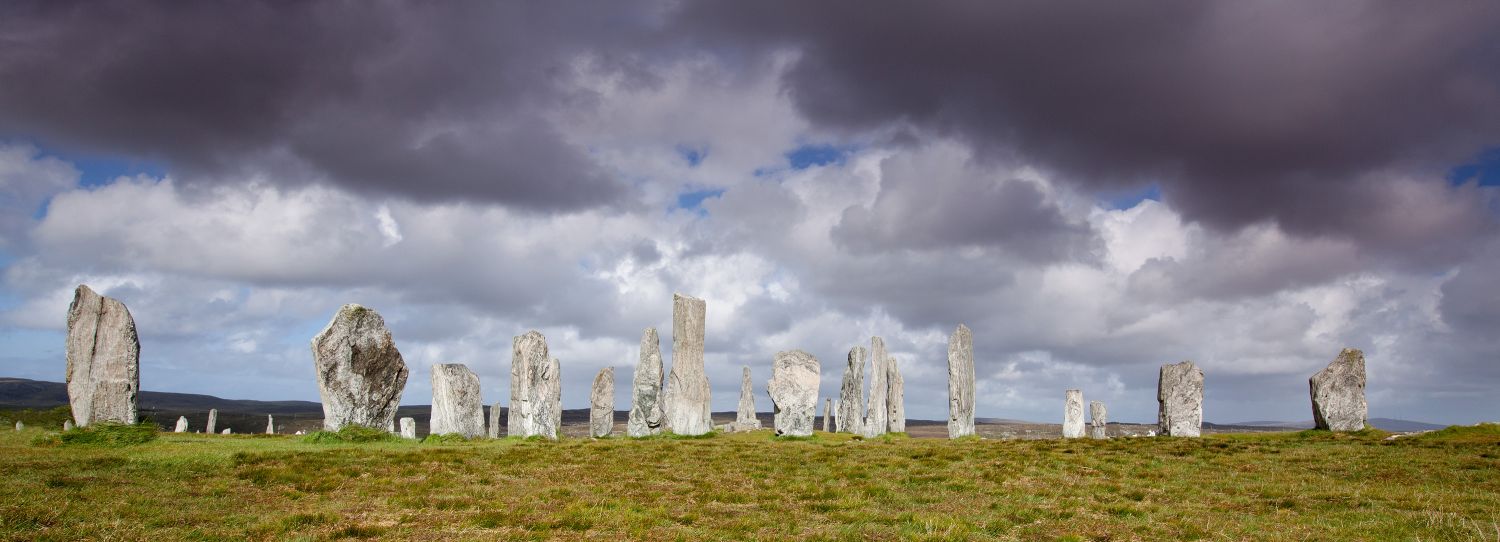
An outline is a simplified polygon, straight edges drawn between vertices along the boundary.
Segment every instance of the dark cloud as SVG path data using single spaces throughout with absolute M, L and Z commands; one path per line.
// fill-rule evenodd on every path
M 1436 185 L 1448 168 L 1500 141 L 1500 11 L 1500 5 L 1349 2 L 1316 4 L 1163 2 L 1100 5 L 1096 2 L 972 2 L 937 3 L 869 2 L 709 2 L 689 4 L 677 24 L 714 48 L 736 54 L 757 50 L 793 51 L 800 56 L 783 80 L 800 111 L 819 126 L 859 133 L 893 126 L 964 138 L 989 156 L 1040 164 L 1089 189 L 1110 189 L 1146 182 L 1161 182 L 1167 199 L 1189 219 L 1228 229 L 1272 218 L 1292 233 L 1352 235 L 1377 245 L 1385 240 L 1360 229 L 1366 215 L 1401 211 L 1402 198 L 1387 194 L 1391 187 L 1365 178 L 1392 169 L 1425 175 Z M 1475 225 L 1464 222 L 1432 235 L 1476 234 Z M 1405 235 L 1393 234 L 1398 249 L 1411 246 Z
M 398 194 L 424 200 L 477 199 L 536 209 L 567 209 L 607 202 L 623 190 L 578 147 L 562 138 L 546 118 L 550 111 L 585 105 L 588 99 L 561 88 L 580 55 L 588 54 L 595 67 L 628 69 L 628 57 L 612 53 L 651 22 L 651 8 L 622 12 L 616 4 L 406 3 L 251 2 L 220 4 L 159 2 L 74 4 L 69 2 L 9 3 L 0 8 L 0 121 L 8 133 L 90 152 L 152 157 L 195 179 L 271 170 L 279 178 L 325 179 L 356 190 Z

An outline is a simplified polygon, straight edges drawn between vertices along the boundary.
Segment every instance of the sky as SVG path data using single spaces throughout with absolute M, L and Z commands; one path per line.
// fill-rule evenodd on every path
M 822 395 L 836 397 L 849 349 L 881 335 L 905 375 L 908 418 L 946 419 L 947 338 L 960 323 L 974 330 L 978 416 L 1059 422 L 1066 388 L 1107 404 L 1113 421 L 1154 422 L 1158 367 L 1190 359 L 1204 369 L 1206 421 L 1310 420 L 1307 379 L 1348 346 L 1366 352 L 1370 416 L 1451 423 L 1500 420 L 1500 32 L 1500 4 L 1360 2 L 812 2 L 247 2 L 228 3 L 19 1 L 0 4 L 0 375 L 62 382 L 67 303 L 79 283 L 126 303 L 140 330 L 142 389 L 246 399 L 318 400 L 309 342 L 343 303 L 359 303 L 382 313 L 411 371 L 403 404 L 428 404 L 432 363 L 464 363 L 480 375 L 486 402 L 507 399 L 512 337 L 539 329 L 562 364 L 564 408 L 585 408 L 594 374 L 616 367 L 616 408 L 624 410 L 643 328 L 657 327 L 669 365 L 673 292 L 707 300 L 706 363 L 715 411 L 735 409 L 741 366 L 751 367 L 760 411 L 775 352 L 802 348 L 822 361 Z

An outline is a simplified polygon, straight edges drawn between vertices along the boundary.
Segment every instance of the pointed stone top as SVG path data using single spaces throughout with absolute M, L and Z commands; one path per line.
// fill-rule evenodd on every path
M 964 324 L 959 323 L 955 330 L 955 334 L 970 335 L 972 330 Z

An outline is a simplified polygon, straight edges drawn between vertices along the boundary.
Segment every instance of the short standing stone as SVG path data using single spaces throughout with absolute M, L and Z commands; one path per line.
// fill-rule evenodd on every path
M 176 423 L 175 427 L 174 432 L 179 433 L 184 433 L 188 431 L 188 419 L 184 416 L 180 416 Z
M 232 428 L 224 428 L 226 429 L 222 430 L 221 434 L 226 435 L 232 434 Z
M 615 399 L 614 388 L 614 367 L 606 367 L 599 372 L 594 381 L 591 389 L 590 404 L 590 433 L 592 437 L 599 438 L 608 437 L 612 432 L 614 425 L 614 403 Z
M 24 429 L 24 425 L 22 421 L 17 421 L 15 425 L 15 430 L 17 431 L 21 431 Z
M 437 435 L 448 434 L 457 434 L 467 438 L 477 438 L 484 434 L 484 415 L 479 376 L 463 364 L 434 364 L 431 369 L 432 402 L 428 433 Z
M 631 406 L 627 422 L 627 435 L 631 437 L 643 437 L 658 434 L 663 430 L 663 406 L 661 398 L 663 375 L 663 365 L 659 347 L 659 338 L 655 328 L 646 328 L 640 341 L 639 360 L 633 372 Z
M 975 434 L 975 371 L 973 353 L 972 333 L 967 326 L 960 324 L 950 338 L 948 344 L 948 374 L 949 408 L 948 431 L 951 439 Z
M 544 369 L 550 361 L 546 339 L 540 332 L 532 330 L 513 339 L 511 370 L 510 404 L 507 416 L 507 434 L 511 436 L 529 437 L 526 427 L 533 424 L 531 418 L 535 409 L 530 402 L 534 395 L 531 387 L 536 380 L 534 373 Z
M 1310 378 L 1310 391 L 1316 428 L 1334 431 L 1358 431 L 1364 429 L 1367 423 L 1367 404 L 1365 395 L 1366 377 L 1365 360 L 1361 350 L 1346 347 L 1328 366 Z
M 205 429 L 205 434 L 214 434 L 216 430 L 217 418 L 217 409 L 210 409 L 207 422 Z
M 1184 361 L 1180 363 L 1163 365 L 1160 370 L 1158 390 L 1159 410 L 1159 434 L 1165 436 L 1188 437 L 1197 437 L 1201 436 L 1202 409 L 1204 386 L 1204 373 L 1190 361 Z
M 789 436 L 809 436 L 813 434 L 820 378 L 820 367 L 817 358 L 801 350 L 778 352 L 774 358 L 772 378 L 768 381 L 768 391 L 774 406 L 774 427 L 776 435 Z
M 1107 439 L 1107 415 L 1104 403 L 1097 401 L 1092 401 L 1090 404 L 1090 437 L 1096 439 Z
M 394 428 L 395 414 L 408 377 L 408 370 L 381 316 L 375 311 L 356 304 L 343 305 L 326 327 L 312 340 L 312 350 L 324 415 L 324 429 L 336 431 L 347 425 L 357 425 L 389 431 Z
M 876 436 L 886 433 L 888 429 L 888 371 L 886 367 L 888 359 L 882 337 L 872 337 L 871 374 L 867 412 L 863 426 L 865 436 Z
M 400 437 L 407 439 L 417 439 L 417 431 L 415 418 L 410 417 L 404 417 L 400 419 Z
M 704 350 L 706 305 L 703 300 L 674 293 L 673 314 L 673 356 L 672 367 L 665 386 L 665 423 L 668 430 L 679 435 L 701 435 L 710 432 L 713 428 L 710 409 L 711 391 L 704 367 Z
M 1065 399 L 1065 416 L 1062 428 L 1063 438 L 1080 438 L 1084 436 L 1084 404 L 1081 390 L 1066 390 Z
M 96 422 L 112 422 L 132 424 L 137 423 L 137 399 L 139 388 L 139 342 L 134 321 L 126 306 L 115 299 L 98 295 L 85 285 L 78 285 L 68 311 L 66 347 L 67 389 L 73 416 L 79 426 L 86 426 Z
M 268 415 L 268 421 L 266 429 L 266 434 L 276 434 L 273 415 Z
M 742 382 L 736 414 L 736 419 L 732 427 L 733 431 L 748 431 L 760 429 L 761 425 L 756 415 L 756 409 L 751 378 L 751 369 L 747 366 L 742 369 Z
M 65 420 L 63 423 L 63 430 L 68 431 L 73 430 L 74 426 L 73 422 L 69 420 Z
M 832 399 L 829 398 L 825 400 L 823 423 L 823 432 L 832 432 L 833 428 L 832 426 L 833 406 Z
M 846 366 L 841 385 L 835 424 L 837 432 L 859 434 L 863 433 L 864 401 L 864 370 L 868 357 L 868 351 L 859 345 L 851 349 L 848 355 Z
M 887 417 L 888 431 L 894 433 L 906 433 L 906 421 L 904 407 L 904 378 L 900 372 L 896 358 L 890 356 L 887 363 L 888 375 L 887 379 L 888 389 L 887 397 L 888 413 Z

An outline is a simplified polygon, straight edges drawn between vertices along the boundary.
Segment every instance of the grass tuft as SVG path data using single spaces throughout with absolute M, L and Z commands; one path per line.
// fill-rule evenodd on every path
M 32 445 L 45 447 L 58 446 L 89 446 L 115 448 L 144 444 L 158 439 L 158 429 L 154 424 L 146 423 L 130 425 L 114 423 L 99 423 L 62 432 L 48 432 L 32 440 Z
M 389 442 L 399 440 L 399 437 L 381 429 L 355 425 L 347 425 L 336 431 L 317 431 L 306 435 L 302 438 L 303 442 L 315 444 L 368 443 L 373 442 Z

